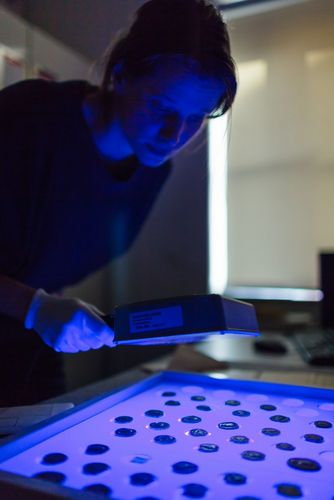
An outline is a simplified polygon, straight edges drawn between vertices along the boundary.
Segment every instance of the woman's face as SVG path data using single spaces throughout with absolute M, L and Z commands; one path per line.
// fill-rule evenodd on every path
M 165 64 L 161 64 L 152 75 L 123 82 L 117 85 L 115 91 L 116 110 L 114 117 L 123 139 L 134 155 L 145 165 L 152 167 L 159 166 L 181 149 L 199 132 L 206 121 L 207 117 L 215 108 L 223 92 L 221 80 L 213 78 L 200 76 L 180 61 L 171 62 L 167 60 Z

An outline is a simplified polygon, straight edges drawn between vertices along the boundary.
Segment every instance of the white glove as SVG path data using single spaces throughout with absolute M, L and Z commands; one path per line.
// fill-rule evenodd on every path
M 48 346 L 52 347 L 55 351 L 69 353 L 74 353 L 91 349 L 97 349 L 105 345 L 113 347 L 114 332 L 102 319 L 99 314 L 101 314 L 95 307 L 84 302 L 78 299 L 70 298 L 63 298 L 50 295 L 41 289 L 38 289 L 34 295 L 26 316 L 24 326 L 28 329 L 34 329 Z

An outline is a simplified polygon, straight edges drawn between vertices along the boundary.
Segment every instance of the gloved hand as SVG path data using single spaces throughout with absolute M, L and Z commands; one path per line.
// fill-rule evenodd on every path
M 95 307 L 84 302 L 78 299 L 70 298 L 64 298 L 53 296 L 47 293 L 43 289 L 38 289 L 35 294 L 29 307 L 24 324 L 27 329 L 34 329 L 48 346 L 52 347 L 55 351 L 69 353 L 75 353 L 79 351 L 86 351 L 90 349 L 97 349 L 105 345 L 113 347 L 114 331 L 98 316 L 101 314 Z

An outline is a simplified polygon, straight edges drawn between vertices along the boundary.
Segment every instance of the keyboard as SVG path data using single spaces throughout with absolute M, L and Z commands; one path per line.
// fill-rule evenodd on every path
M 325 366 L 334 367 L 334 329 L 313 329 L 297 332 L 292 336 L 292 340 L 294 341 L 296 348 L 302 357 L 308 364 L 318 366 Z

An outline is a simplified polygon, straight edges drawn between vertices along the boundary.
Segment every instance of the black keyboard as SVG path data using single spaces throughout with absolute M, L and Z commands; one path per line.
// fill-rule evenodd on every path
M 295 333 L 292 338 L 298 351 L 302 357 L 308 364 L 318 366 L 327 366 L 334 367 L 334 329 L 322 329 L 311 329 Z

